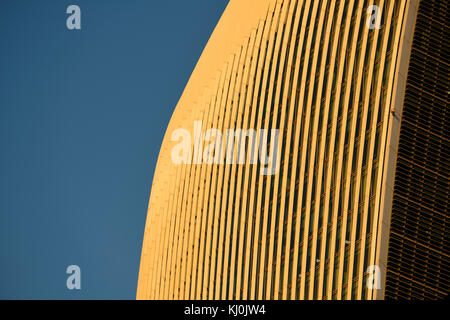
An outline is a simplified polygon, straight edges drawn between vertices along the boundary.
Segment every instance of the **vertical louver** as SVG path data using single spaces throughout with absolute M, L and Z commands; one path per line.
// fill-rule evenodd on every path
M 386 269 L 385 258 L 388 238 L 390 210 L 393 195 L 390 181 L 394 175 L 396 137 L 402 116 L 402 102 L 418 1 L 376 0 L 232 0 L 211 38 L 175 110 L 162 145 L 151 193 L 141 260 L 137 297 L 141 299 L 372 299 L 382 297 L 376 288 L 367 289 L 368 266 L 378 265 L 384 276 Z M 237 162 L 238 154 L 234 151 L 232 163 L 197 161 L 203 155 L 192 147 L 191 162 L 176 165 L 171 158 L 173 148 L 172 133 L 179 128 L 189 131 L 196 142 L 200 137 L 193 124 L 202 122 L 202 130 L 216 129 L 223 133 L 229 130 L 279 130 L 279 166 L 273 174 L 262 174 L 261 167 L 248 159 L 243 163 Z M 373 11 L 367 11 L 373 5 L 377 5 L 382 16 L 380 28 L 368 28 Z M 214 156 L 220 157 L 229 149 L 217 137 L 203 144 L 217 143 Z M 244 145 L 250 146 L 248 136 L 241 135 Z

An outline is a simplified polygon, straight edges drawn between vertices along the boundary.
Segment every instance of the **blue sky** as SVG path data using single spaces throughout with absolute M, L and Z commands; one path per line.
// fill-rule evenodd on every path
M 141 245 L 152 179 L 160 145 L 171 114 L 208 39 L 229 0 L 156 1 L 142 0 L 52 0 L 8 0 L 0 3 L 0 299 L 135 299 Z M 67 290 L 65 269 L 72 263 L 81 267 L 81 290 Z M 68 30 L 66 26 L 66 8 L 73 3 L 81 8 L 81 30 Z

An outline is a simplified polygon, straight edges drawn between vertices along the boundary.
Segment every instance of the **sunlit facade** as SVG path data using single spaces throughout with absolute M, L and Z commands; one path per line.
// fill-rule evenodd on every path
M 342 299 L 439 298 L 449 293 L 448 217 L 449 171 L 448 99 L 449 83 L 448 38 L 439 40 L 438 34 L 449 34 L 445 16 L 449 1 L 389 0 L 231 0 L 210 39 L 173 114 L 161 148 L 152 186 L 143 244 L 137 294 L 137 299 Z M 261 167 L 249 161 L 209 163 L 200 161 L 178 164 L 173 162 L 173 132 L 181 127 L 192 133 L 193 141 L 202 140 L 192 124 L 202 121 L 202 129 L 279 130 L 277 151 L 280 161 L 275 174 L 262 174 Z M 202 157 L 201 153 L 192 146 L 192 157 Z M 224 146 L 220 142 L 214 153 L 222 153 Z M 429 114 L 428 127 L 421 120 Z M 422 59 L 427 61 L 419 71 Z

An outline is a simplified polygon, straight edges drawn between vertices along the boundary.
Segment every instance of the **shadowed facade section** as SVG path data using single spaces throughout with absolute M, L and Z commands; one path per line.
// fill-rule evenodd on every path
M 450 228 L 449 202 L 450 186 L 450 119 L 449 98 L 450 84 L 449 31 L 448 22 L 450 18 L 448 1 L 424 0 L 420 2 L 410 61 L 400 134 L 389 245 L 386 285 L 386 299 L 436 299 L 446 297 L 450 291 L 450 244 L 449 240 Z

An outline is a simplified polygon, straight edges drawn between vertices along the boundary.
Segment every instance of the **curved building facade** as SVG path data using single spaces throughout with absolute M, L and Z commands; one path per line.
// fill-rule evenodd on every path
M 144 236 L 137 292 L 137 299 L 343 299 L 438 298 L 449 294 L 448 198 L 449 194 L 449 112 L 448 1 L 418 0 L 231 0 L 210 39 L 177 105 L 165 135 L 154 176 Z

